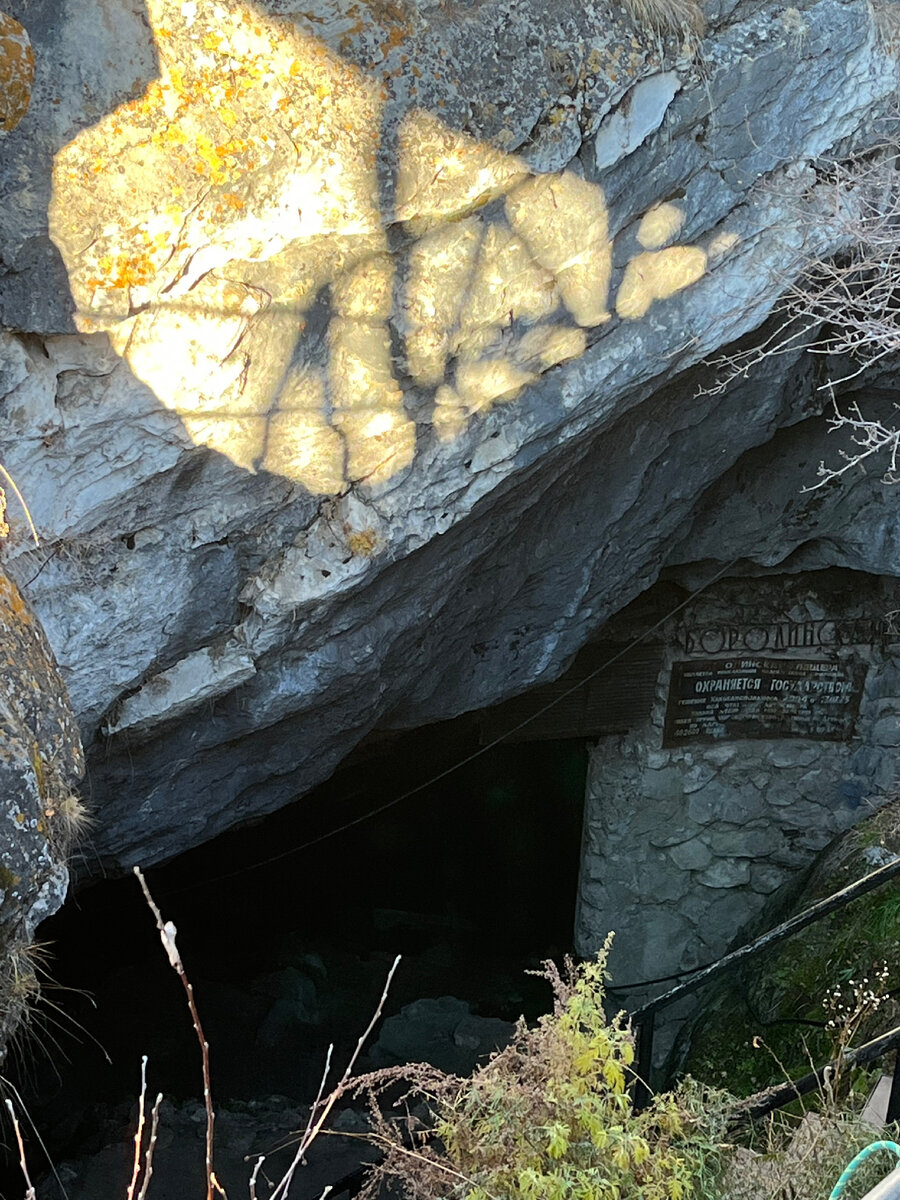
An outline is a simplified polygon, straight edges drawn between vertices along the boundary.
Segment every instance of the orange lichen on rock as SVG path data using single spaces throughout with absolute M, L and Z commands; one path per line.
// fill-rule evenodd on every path
M 10 616 L 26 624 L 30 624 L 33 618 L 18 589 L 7 577 L 0 575 L 0 621 L 3 621 L 2 609 L 6 609 Z
M 269 246 L 274 254 L 286 240 L 348 229 L 365 231 L 377 225 L 377 186 L 369 131 L 378 128 L 377 99 L 364 74 L 285 22 L 261 25 L 248 18 L 248 4 L 197 10 L 189 29 L 180 27 L 166 41 L 159 79 L 148 83 L 143 93 L 79 134 L 57 154 L 50 214 L 51 234 L 66 262 L 80 321 L 114 329 L 134 307 L 176 297 L 193 285 L 192 272 L 220 259 L 256 259 Z M 170 26 L 179 5 L 162 0 L 149 7 L 158 38 L 163 12 Z M 85 240 L 84 230 L 100 230 Z
M 43 764 L 54 763 L 53 770 L 72 782 L 83 772 L 83 758 L 75 722 L 68 705 L 65 689 L 44 634 L 17 586 L 6 574 L 0 571 L 0 715 L 0 746 L 4 745 L 4 735 L 12 736 L 12 731 L 3 728 L 3 721 L 12 721 L 28 731 L 27 747 L 39 747 L 44 772 L 50 769 Z M 37 777 L 32 757 L 29 752 L 29 773 Z
M 8 133 L 15 129 L 25 115 L 29 106 L 34 78 L 34 53 L 25 29 L 17 21 L 0 11 L 0 131 Z

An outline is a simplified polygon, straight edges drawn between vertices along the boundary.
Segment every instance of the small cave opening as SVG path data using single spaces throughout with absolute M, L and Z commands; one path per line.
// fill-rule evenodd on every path
M 328 1043 L 343 1064 L 373 1014 L 392 960 L 402 954 L 381 1019 L 395 1017 L 390 1038 L 376 1031 L 361 1062 L 363 1068 L 426 1057 L 445 1069 L 464 1074 L 490 1046 L 491 1031 L 501 1023 L 535 1019 L 550 1006 L 550 987 L 532 972 L 547 958 L 561 959 L 572 947 L 587 761 L 584 739 L 481 746 L 477 716 L 469 715 L 414 731 L 370 737 L 328 781 L 293 804 L 144 872 L 164 918 L 173 922 L 210 1046 L 213 1092 L 217 1104 L 277 1096 L 307 1105 L 315 1096 Z M 159 1090 L 177 1101 L 202 1097 L 199 1052 L 180 981 L 171 969 L 136 879 L 130 876 L 83 886 L 37 932 L 47 949 L 47 983 L 35 1020 L 5 1068 L 56 1162 L 101 1145 L 101 1111 L 137 1097 L 142 1055 L 148 1055 L 148 1095 Z M 437 1036 L 436 1025 L 469 1014 L 463 1045 Z M 407 1020 L 406 1014 L 447 997 L 456 998 Z M 8 1185 L 10 1197 L 21 1193 L 21 1180 Z

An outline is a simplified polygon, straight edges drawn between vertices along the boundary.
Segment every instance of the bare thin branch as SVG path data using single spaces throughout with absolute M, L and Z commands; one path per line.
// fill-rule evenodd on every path
M 36 1200 L 36 1194 L 29 1175 L 26 1158 L 24 1144 L 20 1128 L 13 1104 L 11 1099 L 7 1098 L 5 1102 L 11 1118 L 18 1146 L 20 1167 L 26 1184 L 25 1200 Z
M 397 955 L 388 973 L 382 994 L 371 1020 L 359 1039 L 346 1068 L 337 1085 L 321 1105 L 318 1098 L 310 1113 L 306 1128 L 301 1138 L 291 1164 L 268 1200 L 286 1200 L 296 1170 L 304 1162 L 306 1151 L 319 1134 L 334 1105 L 348 1089 L 349 1081 L 362 1048 L 382 1014 L 394 974 L 401 960 L 401 956 Z M 319 1095 L 321 1095 L 330 1066 L 331 1049 L 330 1047 Z M 254 1182 L 260 1164 L 254 1169 Z
M 887 456 L 889 465 L 882 476 L 883 481 L 891 484 L 900 481 L 900 463 L 897 458 L 900 453 L 900 428 L 886 425 L 879 421 L 865 418 L 858 404 L 854 402 L 849 405 L 846 412 L 842 413 L 833 394 L 831 395 L 833 414 L 828 418 L 829 432 L 850 431 L 851 441 L 860 449 L 855 452 L 839 450 L 839 456 L 843 464 L 837 467 L 828 467 L 823 460 L 818 469 L 819 482 L 802 488 L 802 492 L 812 492 L 828 485 L 856 468 L 865 473 L 865 462 L 874 456 Z
M 177 929 L 171 921 L 164 922 L 159 909 L 153 899 L 140 868 L 135 866 L 133 870 L 155 919 L 162 943 L 172 966 L 179 976 L 185 989 L 190 1013 L 201 1051 L 204 1097 L 206 1112 L 206 1147 L 205 1164 L 207 1191 L 206 1200 L 213 1200 L 214 1190 L 224 1197 L 224 1193 L 215 1176 L 213 1164 L 215 1114 L 212 1102 L 208 1043 L 204 1035 L 191 984 L 186 974 L 176 943 Z
M 4 477 L 16 496 L 26 516 L 33 539 L 36 547 L 40 548 L 40 543 L 36 529 L 28 506 L 13 478 L 3 465 L 0 462 L 0 473 Z M 4 517 L 0 512 L 0 520 Z
M 311 1106 L 306 1127 L 303 1136 L 303 1140 L 308 1139 L 314 1119 L 320 1105 L 327 1079 L 330 1072 L 331 1061 L 333 1052 L 333 1043 L 330 1043 L 327 1051 L 325 1064 L 314 1104 Z
M 134 1146 L 132 1172 L 131 1179 L 127 1191 L 127 1200 L 133 1200 L 141 1169 L 142 1145 L 145 1122 L 146 1078 L 146 1071 L 148 1059 L 144 1054 L 141 1061 L 141 1085 L 140 1089 L 137 1126 L 134 1137 Z
M 163 1097 L 162 1093 L 158 1093 L 151 1111 L 150 1134 L 145 1153 L 143 1182 L 137 1200 L 146 1200 L 147 1193 L 153 1170 L 153 1157 L 158 1134 L 159 1112 Z
M 250 1200 L 258 1200 L 256 1189 L 257 1180 L 261 1168 L 265 1160 L 266 1155 L 260 1155 L 256 1160 L 249 1182 L 249 1190 Z

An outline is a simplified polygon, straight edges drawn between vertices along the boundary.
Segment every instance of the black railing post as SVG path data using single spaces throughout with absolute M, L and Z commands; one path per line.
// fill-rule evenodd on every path
M 886 1113 L 886 1122 L 890 1124 L 900 1120 L 900 1049 L 896 1054 L 895 1063 L 891 1086 Z
M 652 1091 L 650 1083 L 652 1066 L 655 1013 L 652 1011 L 640 1018 L 636 1026 L 637 1044 L 636 1076 L 633 1094 L 633 1105 L 635 1110 L 639 1111 L 646 1107 L 652 1095 Z

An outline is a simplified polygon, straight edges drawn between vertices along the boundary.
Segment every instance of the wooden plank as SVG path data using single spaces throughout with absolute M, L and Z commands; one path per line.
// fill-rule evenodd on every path
M 649 718 L 662 665 L 662 648 L 642 645 L 634 648 L 606 667 L 624 647 L 613 643 L 598 643 L 584 648 L 566 673 L 553 683 L 541 686 L 485 711 L 479 715 L 480 739 L 483 745 L 501 738 L 508 741 L 536 741 L 569 738 L 592 738 L 626 732 Z

